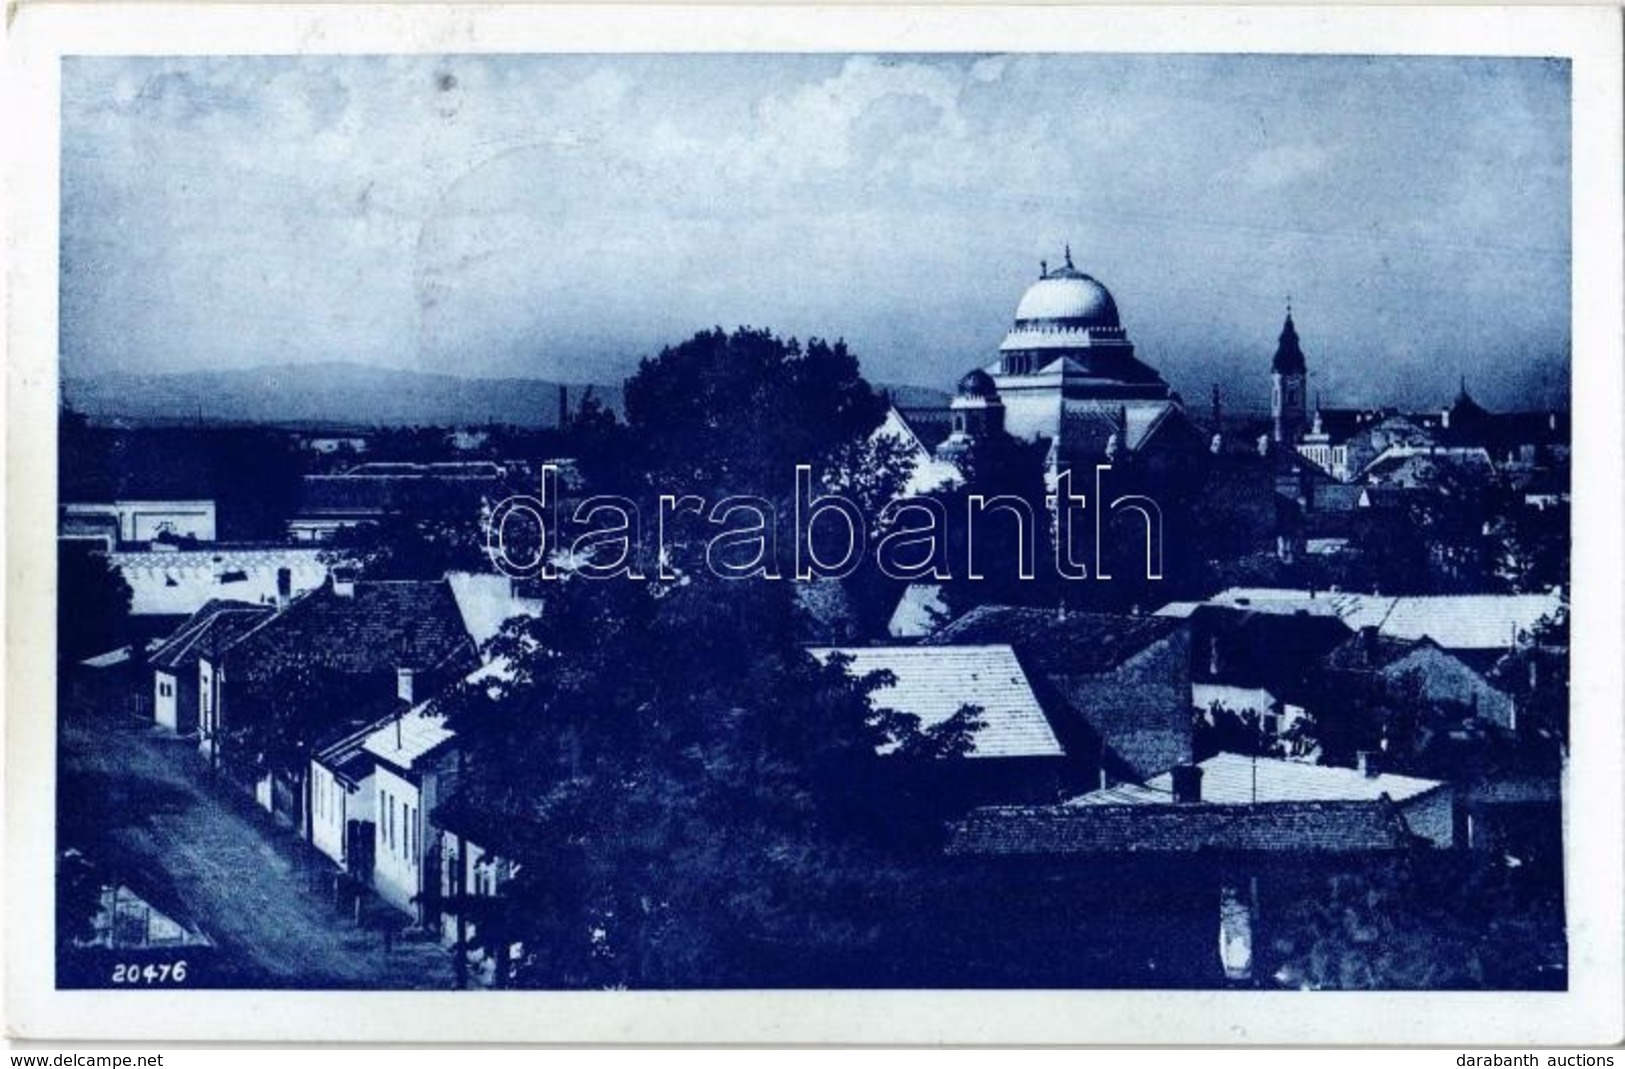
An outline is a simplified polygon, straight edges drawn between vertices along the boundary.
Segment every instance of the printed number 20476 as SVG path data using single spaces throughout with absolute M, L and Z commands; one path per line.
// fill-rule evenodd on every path
M 187 962 L 183 960 L 170 963 L 155 964 L 121 963 L 114 965 L 111 982 L 117 984 L 144 984 L 185 983 L 187 975 Z

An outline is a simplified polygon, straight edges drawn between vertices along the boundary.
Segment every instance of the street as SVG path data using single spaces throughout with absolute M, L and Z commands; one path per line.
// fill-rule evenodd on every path
M 334 902 L 326 875 L 334 866 L 224 783 L 214 784 L 192 744 L 123 716 L 77 714 L 65 710 L 59 726 L 59 850 L 76 846 L 107 876 L 120 881 L 158 907 L 197 927 L 215 943 L 219 960 L 213 981 L 220 986 L 282 988 L 444 989 L 454 986 L 449 952 L 435 941 L 419 935 L 385 949 L 381 926 L 405 927 L 408 919 L 373 900 L 365 905 L 359 928 L 350 904 Z

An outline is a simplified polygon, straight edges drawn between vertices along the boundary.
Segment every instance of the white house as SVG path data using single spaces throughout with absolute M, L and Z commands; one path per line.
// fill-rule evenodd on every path
M 365 879 L 370 877 L 376 840 L 376 790 L 374 776 L 375 761 L 365 749 L 366 740 L 384 724 L 374 724 L 324 747 L 312 757 L 309 779 L 310 803 L 308 809 L 310 816 L 309 838 L 314 846 L 345 870 Z
M 373 888 L 386 901 L 422 921 L 426 915 L 422 898 L 425 888 L 438 885 L 438 872 L 432 873 L 433 881 L 425 880 L 433 850 L 427 816 L 450 792 L 455 782 L 454 735 L 428 702 L 371 731 L 362 746 L 375 760 L 373 778 L 374 849 Z
M 154 717 L 158 724 L 179 735 L 188 735 L 197 730 L 200 710 L 200 658 L 225 648 L 238 637 L 271 615 L 273 607 L 223 600 L 210 600 L 149 655 L 148 661 L 153 671 Z

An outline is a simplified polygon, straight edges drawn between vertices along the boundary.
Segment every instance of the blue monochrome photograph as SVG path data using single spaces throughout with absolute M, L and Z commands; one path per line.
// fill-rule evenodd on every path
M 1235 53 L 590 53 L 63 57 L 61 66 L 54 984 L 64 989 L 497 990 L 997 989 L 1568 991 L 1564 810 L 1570 739 L 1571 61 L 1551 58 Z

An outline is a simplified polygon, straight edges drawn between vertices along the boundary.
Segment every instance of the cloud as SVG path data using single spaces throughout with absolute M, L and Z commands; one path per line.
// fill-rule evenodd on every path
M 632 358 L 694 327 L 747 321 L 798 333 L 846 334 L 879 379 L 947 384 L 995 345 L 1023 285 L 1070 238 L 1081 265 L 1110 284 L 1149 360 L 1178 377 L 1216 360 L 1244 363 L 1274 338 L 1282 294 L 1300 297 L 1322 353 L 1363 344 L 1371 306 L 1441 367 L 1465 360 L 1532 360 L 1567 352 L 1567 71 L 1537 62 L 1327 57 L 1031 56 L 454 56 L 66 59 L 63 71 L 63 347 L 65 370 L 350 358 L 385 364 L 455 362 L 469 372 L 615 377 Z
M 1316 144 L 1275 145 L 1251 156 L 1243 166 L 1243 174 L 1248 184 L 1254 188 L 1264 190 L 1273 189 L 1325 174 L 1331 157 L 1324 146 Z
M 757 107 L 757 125 L 747 140 L 737 144 L 739 173 L 753 177 L 837 171 L 875 159 L 859 150 L 935 137 L 957 139 L 965 135 L 966 125 L 957 105 L 962 80 L 940 66 L 859 56 L 848 59 L 838 75 L 801 87 L 786 95 L 767 96 Z

